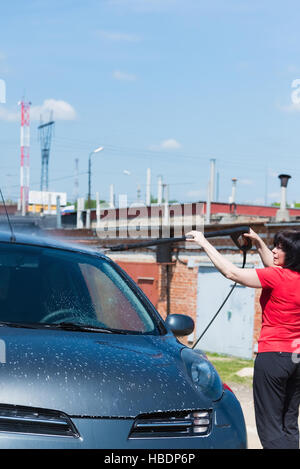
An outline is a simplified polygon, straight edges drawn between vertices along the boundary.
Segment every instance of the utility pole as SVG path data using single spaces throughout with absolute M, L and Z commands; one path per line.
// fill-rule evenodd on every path
M 40 144 L 41 144 L 41 156 L 42 160 L 41 175 L 40 189 L 43 193 L 43 191 L 48 191 L 48 171 L 50 151 L 52 136 L 54 126 L 54 122 L 52 119 L 52 113 L 51 111 L 50 121 L 44 124 L 43 124 L 41 118 L 41 123 L 38 128 Z
M 164 225 L 168 225 L 170 223 L 169 212 L 169 185 L 167 184 L 163 184 L 163 188 L 164 204 Z
M 236 202 L 236 190 L 237 178 L 232 178 L 232 192 L 230 198 L 230 202 L 231 204 L 235 204 Z
M 30 140 L 30 107 L 31 103 L 22 101 L 19 103 L 21 106 L 21 125 L 20 140 L 21 154 L 20 177 L 20 193 L 21 211 L 23 216 L 26 214 L 28 206 L 29 190 L 29 168 Z
M 74 202 L 76 202 L 79 196 L 79 180 L 78 176 L 79 172 L 79 158 L 75 158 L 75 171 L 74 188 Z
M 158 178 L 158 187 L 157 202 L 160 206 L 162 203 L 162 199 L 163 199 L 162 195 L 163 191 L 163 180 L 161 175 L 159 175 Z
M 284 222 L 290 221 L 290 217 L 289 212 L 287 208 L 287 196 L 286 198 L 287 188 L 288 182 L 291 177 L 290 175 L 286 174 L 281 174 L 277 177 L 280 179 L 281 187 L 281 197 L 280 208 L 277 210 L 276 215 L 276 221 L 279 222 L 286 221 Z
M 210 200 L 212 203 L 215 199 L 215 164 L 216 160 L 212 158 L 213 159 L 210 159 L 210 196 Z
M 115 208 L 115 200 L 114 185 L 112 184 L 110 184 L 110 200 L 109 207 L 111 208 Z
M 209 181 L 208 184 L 207 195 L 206 212 L 206 224 L 210 224 L 211 218 L 211 181 Z
M 146 206 L 150 206 L 151 204 L 151 169 L 149 168 L 147 168 L 147 172 L 146 187 Z
M 219 196 L 220 186 L 219 188 L 220 184 L 220 175 L 218 170 L 216 177 L 216 202 L 219 202 Z
M 88 209 L 92 208 L 91 207 L 91 180 L 92 176 L 91 163 L 91 159 L 92 155 L 101 151 L 105 148 L 102 147 L 99 147 L 97 148 L 91 152 L 90 153 L 88 159 Z

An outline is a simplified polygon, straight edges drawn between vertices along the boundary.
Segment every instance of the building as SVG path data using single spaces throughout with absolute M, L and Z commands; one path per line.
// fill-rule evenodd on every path
M 57 201 L 58 199 L 61 207 L 65 207 L 67 204 L 67 194 L 63 192 L 58 192 L 36 191 L 29 191 L 28 212 L 31 213 L 39 213 L 56 214 L 57 206 Z

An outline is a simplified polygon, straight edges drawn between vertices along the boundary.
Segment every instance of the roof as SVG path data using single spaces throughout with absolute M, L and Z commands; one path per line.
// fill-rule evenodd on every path
M 11 231 L 0 231 L 0 243 L 7 243 L 27 245 L 40 247 L 44 247 L 56 249 L 66 250 L 74 252 L 80 252 L 85 254 L 96 255 L 103 257 L 105 257 L 104 254 L 87 247 L 83 247 L 69 243 L 63 242 L 53 237 L 47 236 L 44 234 L 30 235 L 18 232 L 14 232 L 15 241 L 11 241 Z

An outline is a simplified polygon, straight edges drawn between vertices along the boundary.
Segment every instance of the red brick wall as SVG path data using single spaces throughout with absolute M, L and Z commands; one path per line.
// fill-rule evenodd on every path
M 181 263 L 178 262 L 170 265 L 171 272 L 170 277 L 171 277 L 170 300 L 170 314 L 183 314 L 190 315 L 194 320 L 196 319 L 197 297 L 197 290 L 198 268 L 189 268 Z M 167 310 L 167 301 L 166 292 L 167 276 L 165 264 L 160 266 L 159 285 L 159 299 L 157 308 L 161 315 L 165 318 Z
M 191 316 L 196 325 L 197 301 L 197 291 L 198 267 L 193 268 L 189 268 L 185 265 L 179 262 L 170 265 L 171 272 L 170 275 L 171 280 L 170 297 L 170 314 L 185 314 Z M 159 299 L 157 308 L 162 317 L 165 319 L 167 312 L 167 297 L 166 292 L 167 278 L 166 265 L 160 265 L 159 283 L 158 281 L 159 289 Z M 187 337 L 178 338 L 183 343 L 187 344 Z

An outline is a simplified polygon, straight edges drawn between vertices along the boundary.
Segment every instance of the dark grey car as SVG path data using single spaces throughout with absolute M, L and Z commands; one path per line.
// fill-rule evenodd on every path
M 1 233 L 0 241 L 0 448 L 184 448 L 245 448 L 247 444 L 245 424 L 240 405 L 232 392 L 224 387 L 216 371 L 203 353 L 190 349 L 179 342 L 174 334 L 191 333 L 189 318 L 169 316 L 165 323 L 145 295 L 123 271 L 108 258 L 101 254 L 45 240 L 18 236 L 13 243 L 8 234 Z

